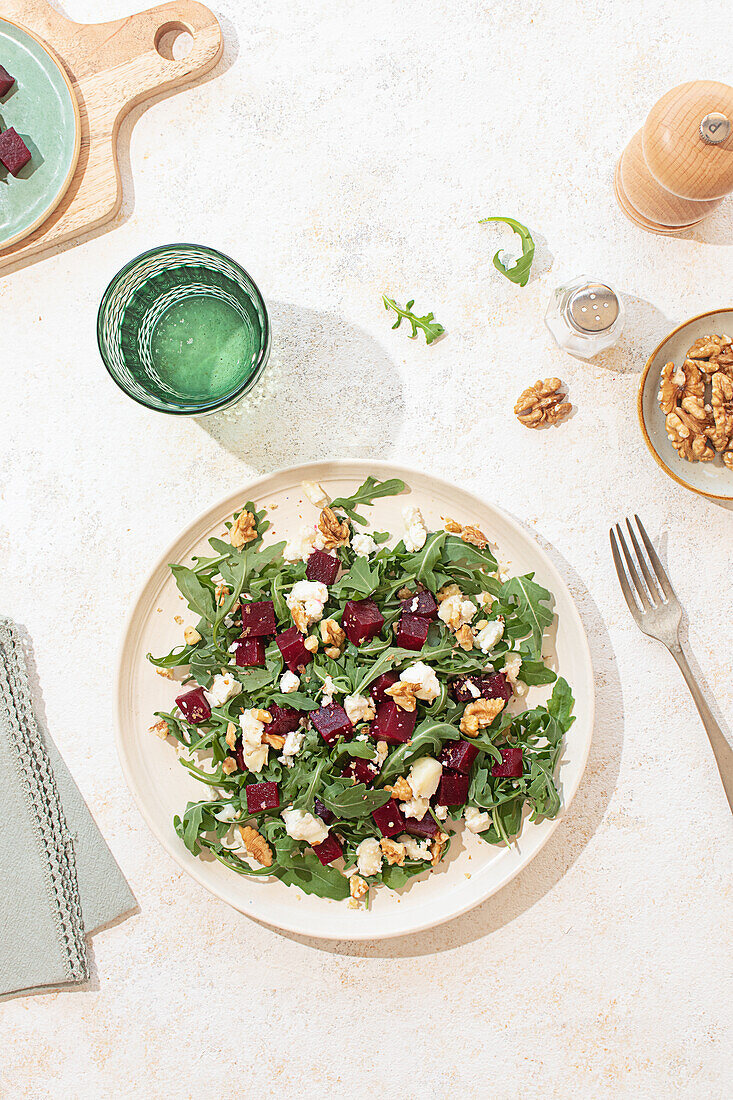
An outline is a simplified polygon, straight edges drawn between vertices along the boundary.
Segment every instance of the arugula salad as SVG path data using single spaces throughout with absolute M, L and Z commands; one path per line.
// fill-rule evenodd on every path
M 176 832 L 191 853 L 216 859 L 237 874 L 274 877 L 305 892 L 364 907 L 374 886 L 399 887 L 445 860 L 456 828 L 463 826 L 489 844 L 510 845 L 524 821 L 555 817 L 561 805 L 555 777 L 565 735 L 573 722 L 571 689 L 542 660 L 543 637 L 553 620 L 552 595 L 529 575 L 504 577 L 483 531 L 446 518 L 442 530 L 428 531 L 418 507 L 403 508 L 404 532 L 373 531 L 364 510 L 377 499 L 405 492 L 404 481 L 369 478 L 350 496 L 330 500 L 318 483 L 304 482 L 304 493 L 314 506 L 314 519 L 285 542 L 266 544 L 267 514 L 249 501 L 226 525 L 226 537 L 210 539 L 211 554 L 170 568 L 195 621 L 184 629 L 184 641 L 164 656 L 147 656 L 160 674 L 179 681 L 174 706 L 156 713 L 155 733 L 175 742 L 181 765 L 207 790 L 173 819 Z M 529 686 L 554 684 L 548 704 L 527 709 L 523 699 Z

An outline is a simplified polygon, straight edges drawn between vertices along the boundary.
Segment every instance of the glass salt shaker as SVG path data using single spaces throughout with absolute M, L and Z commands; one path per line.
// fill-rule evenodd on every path
M 555 289 L 545 315 L 545 323 L 559 347 L 573 355 L 585 359 L 590 359 L 601 351 L 613 346 L 621 335 L 625 314 L 623 306 L 618 296 L 610 286 L 584 276 Z

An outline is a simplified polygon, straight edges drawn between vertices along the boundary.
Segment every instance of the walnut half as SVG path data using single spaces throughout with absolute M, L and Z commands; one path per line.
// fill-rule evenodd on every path
M 566 399 L 566 395 L 560 391 L 563 384 L 557 377 L 538 381 L 523 391 L 513 410 L 521 423 L 530 428 L 538 428 L 545 425 L 557 424 L 570 414 L 572 406 Z
M 504 700 L 500 698 L 494 699 L 485 699 L 481 698 L 467 704 L 460 722 L 460 731 L 469 737 L 475 737 L 481 729 L 488 727 L 494 720 L 504 707 Z
M 257 830 L 250 826 L 238 826 L 242 841 L 248 853 L 263 866 L 268 867 L 272 866 L 273 860 L 272 850 L 266 840 Z

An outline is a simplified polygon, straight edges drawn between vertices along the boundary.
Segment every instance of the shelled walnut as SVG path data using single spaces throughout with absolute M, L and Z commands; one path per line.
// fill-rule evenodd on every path
M 697 339 L 690 347 L 681 366 L 677 369 L 672 361 L 665 363 L 661 371 L 658 399 L 662 411 L 665 415 L 665 427 L 671 443 L 680 456 L 688 461 L 712 461 L 718 452 L 727 467 L 733 469 L 733 342 L 729 336 L 710 334 Z
M 545 425 L 557 424 L 570 414 L 572 406 L 566 399 L 566 394 L 561 392 L 562 382 L 557 377 L 543 380 L 539 380 L 533 385 L 524 390 L 515 404 L 514 411 L 521 423 L 530 428 L 538 428 Z

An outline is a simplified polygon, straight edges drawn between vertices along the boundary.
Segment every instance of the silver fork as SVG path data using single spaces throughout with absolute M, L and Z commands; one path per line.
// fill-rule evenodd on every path
M 731 810 L 733 810 L 733 750 L 711 712 L 680 645 L 679 630 L 682 614 L 681 607 L 659 558 L 639 518 L 635 515 L 636 526 L 649 559 L 645 555 L 628 518 L 626 524 L 634 553 L 630 552 L 620 525 L 609 531 L 614 562 L 624 597 L 635 622 L 644 633 L 662 642 L 676 660 L 694 700 L 708 736 Z M 633 592 L 624 568 L 621 553 L 633 586 Z

